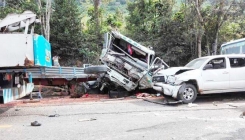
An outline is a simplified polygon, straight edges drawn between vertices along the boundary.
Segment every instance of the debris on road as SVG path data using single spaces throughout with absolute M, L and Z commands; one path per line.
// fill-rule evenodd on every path
M 156 96 L 159 97 L 162 95 L 159 93 L 157 93 Z
M 15 111 L 18 111 L 22 109 L 16 108 Z
M 122 98 L 118 98 L 110 99 L 101 99 L 99 100 L 103 102 L 104 101 L 111 101 L 122 100 L 126 99 L 123 97 Z
M 226 105 L 228 105 L 232 107 L 236 107 L 237 109 L 238 106 L 231 103 L 226 103 Z
M 243 118 L 245 115 L 245 110 L 240 116 L 240 118 Z
M 177 105 L 181 103 L 183 102 L 181 101 L 174 101 L 168 102 L 170 101 L 165 102 L 161 102 L 150 100 L 146 98 L 143 98 L 143 100 L 148 102 L 162 105 Z
M 38 123 L 38 121 L 33 121 L 35 122 L 31 122 L 31 126 L 41 126 L 41 123 Z
M 57 114 L 53 114 L 55 115 L 50 115 L 47 117 L 59 117 L 61 115 Z
M 188 103 L 188 107 L 195 107 L 200 106 L 198 104 Z
M 73 94 L 71 94 L 70 98 L 80 98 L 82 95 L 75 93 Z
M 151 97 L 152 97 L 152 95 L 147 93 L 139 93 L 135 95 L 137 96 L 136 97 L 140 99 L 142 98 Z
M 23 103 L 33 103 L 40 102 L 40 100 L 38 99 L 34 99 L 32 100 L 24 100 Z
M 86 94 L 81 97 L 85 98 L 88 98 L 89 94 L 87 92 Z
M 129 97 L 132 98 L 134 99 L 138 97 L 134 95 L 133 95 Z
M 92 118 L 89 119 L 81 119 L 77 120 L 80 122 L 89 121 L 93 121 L 98 119 Z
M 211 103 L 215 106 L 217 106 L 217 104 L 215 102 Z

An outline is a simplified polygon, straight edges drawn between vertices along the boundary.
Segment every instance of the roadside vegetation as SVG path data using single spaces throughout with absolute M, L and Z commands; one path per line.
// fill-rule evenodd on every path
M 160 57 L 171 66 L 184 65 L 189 61 L 198 57 L 215 54 L 219 54 L 220 45 L 231 40 L 245 37 L 244 31 L 245 29 L 245 23 L 244 16 L 245 4 L 244 0 L 51 0 L 0 0 L 0 19 L 5 17 L 8 13 L 21 13 L 26 10 L 30 10 L 36 13 L 44 21 L 41 26 L 35 25 L 35 33 L 42 34 L 52 43 L 53 55 L 60 55 L 62 65 L 71 66 L 75 65 L 77 60 L 87 63 L 99 64 L 98 60 L 103 43 L 103 33 L 113 30 L 117 30 L 143 45 L 153 47 L 159 57 Z

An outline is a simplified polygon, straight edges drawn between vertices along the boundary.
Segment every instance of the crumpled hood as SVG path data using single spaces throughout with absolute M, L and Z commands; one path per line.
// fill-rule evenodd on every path
M 161 70 L 155 75 L 174 75 L 179 74 L 190 70 L 194 70 L 193 69 L 186 67 L 172 67 L 167 69 Z

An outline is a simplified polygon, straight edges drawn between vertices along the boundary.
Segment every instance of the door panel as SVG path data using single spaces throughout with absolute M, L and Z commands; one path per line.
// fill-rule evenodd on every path
M 210 67 L 207 69 L 202 71 L 202 77 L 203 87 L 202 87 L 204 91 L 211 90 L 225 90 L 230 88 L 229 82 L 230 74 L 230 69 L 227 68 L 227 63 L 226 58 L 222 57 L 221 58 L 217 58 L 210 60 L 207 64 L 212 67 Z
M 206 90 L 220 90 L 229 89 L 229 73 L 228 69 L 214 69 L 212 70 L 204 70 L 202 73 L 203 84 L 203 88 L 204 92 Z
M 230 88 L 232 89 L 236 89 L 245 88 L 245 65 L 244 67 L 245 62 L 245 58 L 232 58 L 228 59 L 230 60 L 231 67 L 230 72 Z

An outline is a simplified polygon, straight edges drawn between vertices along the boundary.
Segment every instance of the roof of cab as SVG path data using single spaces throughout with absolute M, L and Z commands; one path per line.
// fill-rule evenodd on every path
M 145 53 L 155 55 L 155 51 L 152 50 L 142 45 L 137 42 L 136 42 L 133 40 L 121 34 L 117 31 L 112 31 L 112 33 L 115 37 L 120 38 L 133 45 L 138 49 L 139 49 L 145 52 Z

